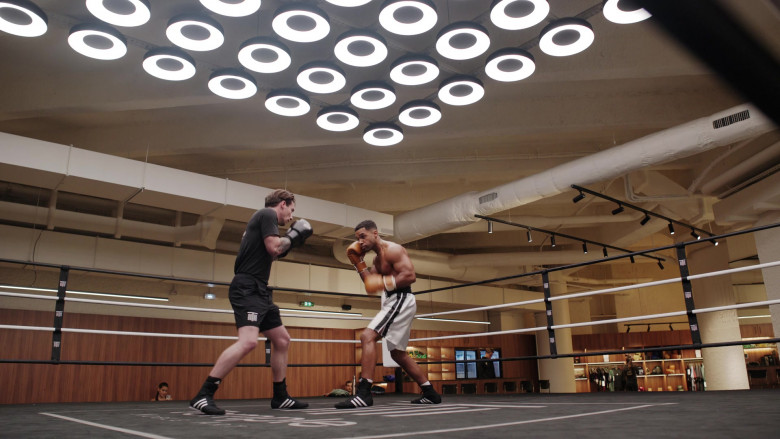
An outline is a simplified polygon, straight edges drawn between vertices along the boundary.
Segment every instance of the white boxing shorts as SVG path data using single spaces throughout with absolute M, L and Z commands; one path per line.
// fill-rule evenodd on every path
M 408 344 L 412 322 L 417 309 L 415 298 L 411 291 L 411 287 L 406 287 L 397 289 L 391 292 L 386 291 L 382 294 L 381 301 L 381 308 L 379 312 L 369 324 L 368 327 L 376 332 L 385 339 L 389 351 L 400 350 L 405 351 Z

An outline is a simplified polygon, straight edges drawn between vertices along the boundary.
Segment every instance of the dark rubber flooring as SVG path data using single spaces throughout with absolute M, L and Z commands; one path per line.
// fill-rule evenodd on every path
M 649 438 L 776 438 L 780 429 L 780 390 L 754 390 L 749 391 L 696 392 L 484 395 L 446 395 L 443 404 L 432 406 L 415 406 L 408 403 L 416 395 L 384 395 L 375 397 L 373 407 L 350 410 L 335 410 L 332 405 L 341 398 L 307 398 L 309 409 L 292 411 L 272 410 L 268 400 L 218 400 L 218 404 L 229 412 L 224 416 L 206 416 L 189 409 L 184 401 L 164 402 L 0 405 L 0 437 L 5 438 L 252 438 L 337 438 L 346 437 L 369 438 L 400 437 L 478 438 L 617 438 L 626 439 Z

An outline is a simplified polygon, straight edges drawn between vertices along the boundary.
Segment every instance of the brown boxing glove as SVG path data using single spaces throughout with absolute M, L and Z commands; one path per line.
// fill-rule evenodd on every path
M 351 263 L 355 266 L 356 270 L 360 273 L 367 270 L 367 264 L 363 261 L 364 253 L 361 248 L 360 243 L 356 241 L 348 247 L 346 252 L 347 256 Z
M 383 291 L 394 291 L 396 288 L 396 281 L 394 276 L 384 276 L 377 274 L 372 274 L 365 277 L 364 282 L 366 292 L 370 294 L 380 293 Z

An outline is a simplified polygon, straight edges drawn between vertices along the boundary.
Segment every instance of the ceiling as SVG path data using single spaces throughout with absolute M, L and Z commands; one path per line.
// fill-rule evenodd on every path
M 164 34 L 169 18 L 179 14 L 208 12 L 195 0 L 152 1 L 151 21 L 137 28 L 118 28 L 128 40 L 128 54 L 115 61 L 94 60 L 73 51 L 66 41 L 71 26 L 94 19 L 82 2 L 35 1 L 49 18 L 49 28 L 45 35 L 31 39 L 0 33 L 0 131 L 265 187 L 286 187 L 294 193 L 394 215 L 411 211 L 461 194 L 496 187 L 737 105 L 746 101 L 649 19 L 635 24 L 618 25 L 603 18 L 600 0 L 550 0 L 550 16 L 530 29 L 509 31 L 491 24 L 486 0 L 434 0 L 439 20 L 433 29 L 419 36 L 398 36 L 384 30 L 377 21 L 380 0 L 351 9 L 320 1 L 303 2 L 321 8 L 330 16 L 331 30 L 325 39 L 312 43 L 285 42 L 291 53 L 292 65 L 282 73 L 252 74 L 260 89 L 254 97 L 233 101 L 214 95 L 206 85 L 213 70 L 240 67 L 236 54 L 241 43 L 255 36 L 272 36 L 271 18 L 284 1 L 264 0 L 258 14 L 237 19 L 209 14 L 225 28 L 225 44 L 210 52 L 189 52 L 198 66 L 194 78 L 178 82 L 164 81 L 147 74 L 140 66 L 147 49 L 171 45 Z M 778 143 L 780 135 L 775 131 L 736 145 L 729 145 L 588 185 L 591 189 L 716 233 L 746 227 L 746 222 L 719 222 L 712 209 L 720 200 L 776 173 L 780 153 L 727 179 L 717 176 Z M 637 211 L 611 216 L 615 204 L 590 197 L 574 205 L 571 191 L 492 215 L 499 218 L 625 248 L 640 249 L 670 244 L 663 221 L 641 228 Z M 438 61 L 441 72 L 435 81 L 421 86 L 395 86 L 396 103 L 382 110 L 359 110 L 360 126 L 348 132 L 329 132 L 316 126 L 316 113 L 326 106 L 348 104 L 352 87 L 367 80 L 389 80 L 388 69 L 394 60 L 409 53 L 425 53 Z M 490 236 L 483 222 L 405 243 L 411 249 L 465 255 L 505 252 L 542 252 L 550 250 L 545 235 L 527 243 L 525 230 L 498 224 Z M 311 60 L 332 61 L 344 70 L 348 84 L 338 93 L 309 95 L 313 109 L 302 117 L 285 117 L 270 113 L 263 104 L 268 91 L 296 86 L 297 69 Z M 424 128 L 403 127 L 404 140 L 391 147 L 373 147 L 362 140 L 363 129 L 373 122 L 395 122 L 400 106 L 414 99 L 429 99 L 441 106 L 442 121 Z M 579 17 L 589 21 L 596 39 L 586 51 L 565 58 L 546 55 L 538 47 L 539 32 L 554 18 Z M 449 23 L 473 19 L 489 31 L 491 46 L 482 56 L 462 61 L 443 58 L 435 50 L 436 34 Z M 374 30 L 387 40 L 389 56 L 374 67 L 351 67 L 338 63 L 331 50 L 340 34 L 354 28 Z M 779 11 L 772 0 L 720 2 L 774 54 L 780 54 Z M 498 82 L 484 75 L 486 57 L 505 47 L 523 47 L 535 57 L 536 69 L 531 77 L 517 82 Z M 485 96 L 467 107 L 447 105 L 436 99 L 440 82 L 456 74 L 474 75 L 485 84 Z M 111 214 L 113 207 L 108 201 L 62 192 L 56 200 L 60 209 Z M 0 200 L 43 205 L 51 195 L 5 181 Z M 130 205 L 124 214 L 149 222 L 171 223 L 177 212 Z M 333 238 L 315 236 L 308 251 L 320 264 L 342 265 L 331 256 Z M 225 222 L 216 249 L 235 252 L 244 224 Z M 513 272 L 528 270 L 543 263 L 511 266 Z M 563 242 L 558 247 L 579 250 L 579 242 Z M 198 219 L 184 211 L 185 222 Z

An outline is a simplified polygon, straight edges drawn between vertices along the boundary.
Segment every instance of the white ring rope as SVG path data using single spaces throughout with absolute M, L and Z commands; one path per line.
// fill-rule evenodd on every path
M 540 331 L 541 330 L 547 330 L 546 326 L 542 327 L 526 328 L 512 330 L 498 331 L 482 333 L 474 333 L 446 336 L 430 337 L 416 338 L 408 340 L 411 341 L 416 341 L 439 340 L 458 338 L 473 337 L 478 337 L 494 335 L 510 334 L 519 333 Z
M 433 313 L 423 314 L 419 314 L 414 317 L 419 318 L 459 313 L 477 311 L 488 310 L 492 309 L 509 307 L 514 306 L 519 306 L 538 303 L 543 303 L 545 299 L 534 299 L 530 300 L 505 304 L 486 306 L 474 308 L 460 310 L 456 310 Z

